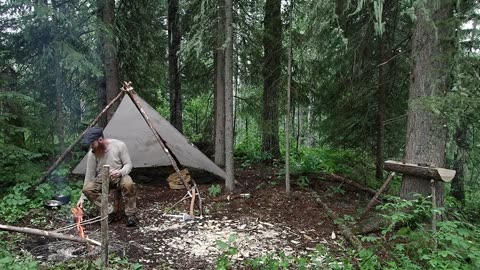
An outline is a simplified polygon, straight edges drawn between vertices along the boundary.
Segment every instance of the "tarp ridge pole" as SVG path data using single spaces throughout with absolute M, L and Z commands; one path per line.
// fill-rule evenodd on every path
M 145 111 L 136 97 L 137 95 L 131 86 L 131 82 L 124 82 L 123 85 L 122 90 L 126 92 L 131 99 L 151 130 L 153 134 L 157 141 L 160 145 L 169 159 L 174 169 L 183 183 L 188 193 L 191 189 L 188 183 L 181 173 L 177 163 L 174 159 L 169 148 L 166 145 L 161 137 L 155 129 L 148 116 Z M 197 193 L 199 196 L 199 209 L 201 214 L 203 215 L 203 210 L 201 204 L 201 199 L 197 188 Z M 197 186 L 196 185 L 192 178 L 193 186 Z
M 115 103 L 124 95 L 124 91 L 122 91 L 98 114 L 97 116 L 89 125 L 65 151 L 62 154 L 57 160 L 44 174 L 40 179 L 38 184 L 32 187 L 31 191 L 30 192 L 34 190 L 47 179 L 47 178 L 61 163 L 72 150 L 76 144 L 78 144 L 85 134 L 88 128 L 93 127 L 100 119 L 112 106 Z

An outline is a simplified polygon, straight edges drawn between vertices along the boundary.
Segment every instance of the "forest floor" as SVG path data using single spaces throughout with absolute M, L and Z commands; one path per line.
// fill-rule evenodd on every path
M 348 248 L 348 244 L 337 229 L 333 221 L 316 201 L 312 193 L 318 194 L 327 205 L 341 218 L 345 215 L 356 216 L 371 197 L 349 186 L 325 180 L 322 175 L 309 175 L 309 189 L 300 188 L 292 178 L 292 193 L 290 197 L 286 197 L 285 190 L 284 176 L 278 174 L 278 170 L 268 167 L 258 165 L 250 168 L 240 168 L 235 171 L 235 178 L 246 187 L 239 188 L 238 193 L 249 193 L 251 198 L 239 198 L 231 200 L 217 200 L 210 198 L 208 189 L 213 185 L 223 186 L 223 181 L 216 180 L 207 184 L 199 184 L 206 214 L 201 218 L 185 221 L 181 219 L 162 216 L 164 212 L 184 197 L 186 190 L 171 190 L 165 180 L 138 183 L 138 226 L 127 228 L 124 221 L 116 221 L 110 225 L 110 252 L 126 256 L 129 262 L 142 264 L 145 269 L 214 269 L 218 259 L 224 251 L 217 241 L 221 241 L 238 250 L 229 259 L 237 264 L 236 269 L 242 268 L 242 261 L 269 254 L 282 252 L 286 255 L 307 256 L 320 245 L 329 250 L 329 254 L 341 255 Z M 30 252 L 36 259 L 50 263 L 78 258 L 98 258 L 99 249 L 95 247 L 87 247 L 79 243 L 55 240 L 31 236 L 22 241 L 19 248 Z M 51 228 L 59 228 L 71 222 L 71 217 L 56 215 L 49 219 Z M 90 239 L 100 240 L 100 224 L 86 225 L 86 234 Z M 187 213 L 189 201 L 178 205 L 170 212 L 174 214 Z M 323 258 L 316 258 L 320 265 Z M 74 234 L 75 230 L 69 232 Z

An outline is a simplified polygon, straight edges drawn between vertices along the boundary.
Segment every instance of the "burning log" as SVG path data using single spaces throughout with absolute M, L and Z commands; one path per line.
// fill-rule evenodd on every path
M 0 224 L 0 230 L 10 231 L 15 232 L 30 234 L 39 235 L 47 237 L 60 239 L 84 243 L 88 243 L 93 244 L 97 246 L 101 246 L 101 243 L 97 241 L 87 238 L 83 238 L 75 236 L 49 231 L 25 227 L 19 227 Z

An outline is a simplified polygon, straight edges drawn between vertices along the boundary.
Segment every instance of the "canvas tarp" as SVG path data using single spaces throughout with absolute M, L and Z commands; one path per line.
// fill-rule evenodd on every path
M 125 95 L 115 113 L 107 125 L 104 130 L 104 137 L 118 139 L 126 143 L 134 168 L 145 167 L 168 166 L 172 164 L 140 113 L 129 96 Z M 155 129 L 175 156 L 181 165 L 204 170 L 215 174 L 225 179 L 225 172 L 220 168 L 192 144 L 188 142 L 184 136 L 146 102 L 137 95 L 136 97 L 148 116 Z M 73 171 L 76 174 L 84 174 L 86 170 L 86 155 Z

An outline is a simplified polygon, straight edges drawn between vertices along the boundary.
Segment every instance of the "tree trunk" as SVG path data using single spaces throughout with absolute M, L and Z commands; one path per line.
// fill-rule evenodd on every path
M 467 135 L 467 131 L 468 127 L 465 120 L 461 120 L 460 126 L 457 129 L 454 136 L 456 147 L 454 155 L 453 168 L 456 172 L 455 178 L 452 180 L 451 187 L 451 195 L 463 204 L 465 201 L 464 168 L 465 161 L 466 155 L 468 148 Z
M 97 32 L 96 37 L 97 35 L 96 47 L 97 53 L 100 59 L 105 59 L 105 54 L 103 50 L 104 45 L 105 41 L 105 31 L 101 29 L 103 29 L 103 12 L 105 4 L 104 0 L 97 0 L 97 9 L 96 18 Z M 97 87 L 97 109 L 99 112 L 103 110 L 107 104 L 106 92 L 105 69 L 104 67 L 101 75 L 96 79 Z M 101 127 L 105 127 L 107 123 L 107 113 L 99 120 L 99 124 Z M 116 110 L 112 110 L 113 112 Z
M 65 149 L 65 129 L 63 103 L 63 73 L 61 65 L 61 49 L 61 40 L 62 40 L 60 28 L 60 23 L 56 15 L 54 15 L 53 19 L 55 30 L 55 35 L 54 60 L 55 64 L 54 65 L 53 70 L 55 77 L 56 116 L 56 136 L 59 142 L 59 153 L 63 153 Z M 58 8 L 56 1 L 52 1 L 52 7 L 55 13 L 58 12 L 62 12 Z
M 292 68 L 292 33 L 293 15 L 292 17 L 293 11 L 293 0 L 291 0 L 290 4 L 289 25 L 289 37 L 288 50 L 287 83 L 287 101 L 285 123 L 285 179 L 286 193 L 289 197 L 291 193 L 290 174 L 290 158 L 290 118 L 291 96 L 291 90 Z
M 445 154 L 447 130 L 444 118 L 425 109 L 422 103 L 422 98 L 433 97 L 444 97 L 449 87 L 448 77 L 450 68 L 450 62 L 454 47 L 452 22 L 448 21 L 453 18 L 453 0 L 427 0 L 425 6 L 417 7 L 416 12 L 417 20 L 413 36 L 412 51 L 413 67 L 409 92 L 409 97 L 406 152 L 405 161 L 409 163 L 430 163 L 439 167 L 445 167 L 446 158 Z M 424 196 L 431 195 L 430 183 L 412 176 L 404 176 L 400 194 L 402 198 L 412 199 L 414 194 L 418 193 Z M 436 205 L 439 207 L 443 206 L 444 196 L 444 184 L 440 181 L 436 181 L 435 187 L 436 199 Z
M 55 54 L 56 64 L 54 69 L 55 75 L 56 102 L 56 115 L 57 135 L 59 142 L 59 153 L 63 153 L 65 149 L 65 126 L 63 106 L 63 82 L 62 71 L 60 65 L 60 55 L 59 51 L 61 46 L 57 46 L 55 49 Z
M 233 17 L 233 11 L 232 0 L 225 0 L 225 73 L 225 158 L 226 180 L 225 187 L 228 192 L 233 192 L 235 186 L 234 183 L 234 170 L 233 147 L 233 105 Z
M 263 70 L 264 86 L 263 92 L 262 137 L 262 151 L 274 158 L 280 158 L 278 127 L 278 98 L 280 90 L 282 38 L 281 4 L 281 0 L 266 0 L 265 7 L 264 32 L 263 42 L 264 50 L 264 66 Z
M 120 91 L 118 79 L 118 66 L 117 51 L 116 42 L 115 19 L 115 0 L 105 0 L 103 8 L 103 21 L 105 30 L 103 37 L 104 42 L 105 66 L 105 75 L 106 97 L 106 103 L 108 103 L 116 97 Z M 115 112 L 118 105 L 117 105 L 107 114 L 107 118 L 109 121 Z
M 181 36 L 179 28 L 178 0 L 168 0 L 168 47 L 169 69 L 169 82 L 170 104 L 170 122 L 178 131 L 183 132 L 182 108 L 181 84 L 179 66 L 179 52 L 181 40 Z
M 225 0 L 218 0 L 217 33 L 217 41 L 215 57 L 216 67 L 216 73 L 215 80 L 216 78 L 215 101 L 215 120 L 216 125 L 215 130 L 215 163 L 220 166 L 225 166 L 225 94 L 225 51 L 224 47 L 225 43 Z
M 383 39 L 382 35 L 378 35 L 378 65 L 379 63 L 378 72 L 378 91 L 377 102 L 378 106 L 377 111 L 377 125 L 376 156 L 376 177 L 377 181 L 383 181 L 383 173 L 384 151 L 384 137 L 385 131 L 384 127 L 385 113 L 385 102 L 384 69 L 384 48 Z

